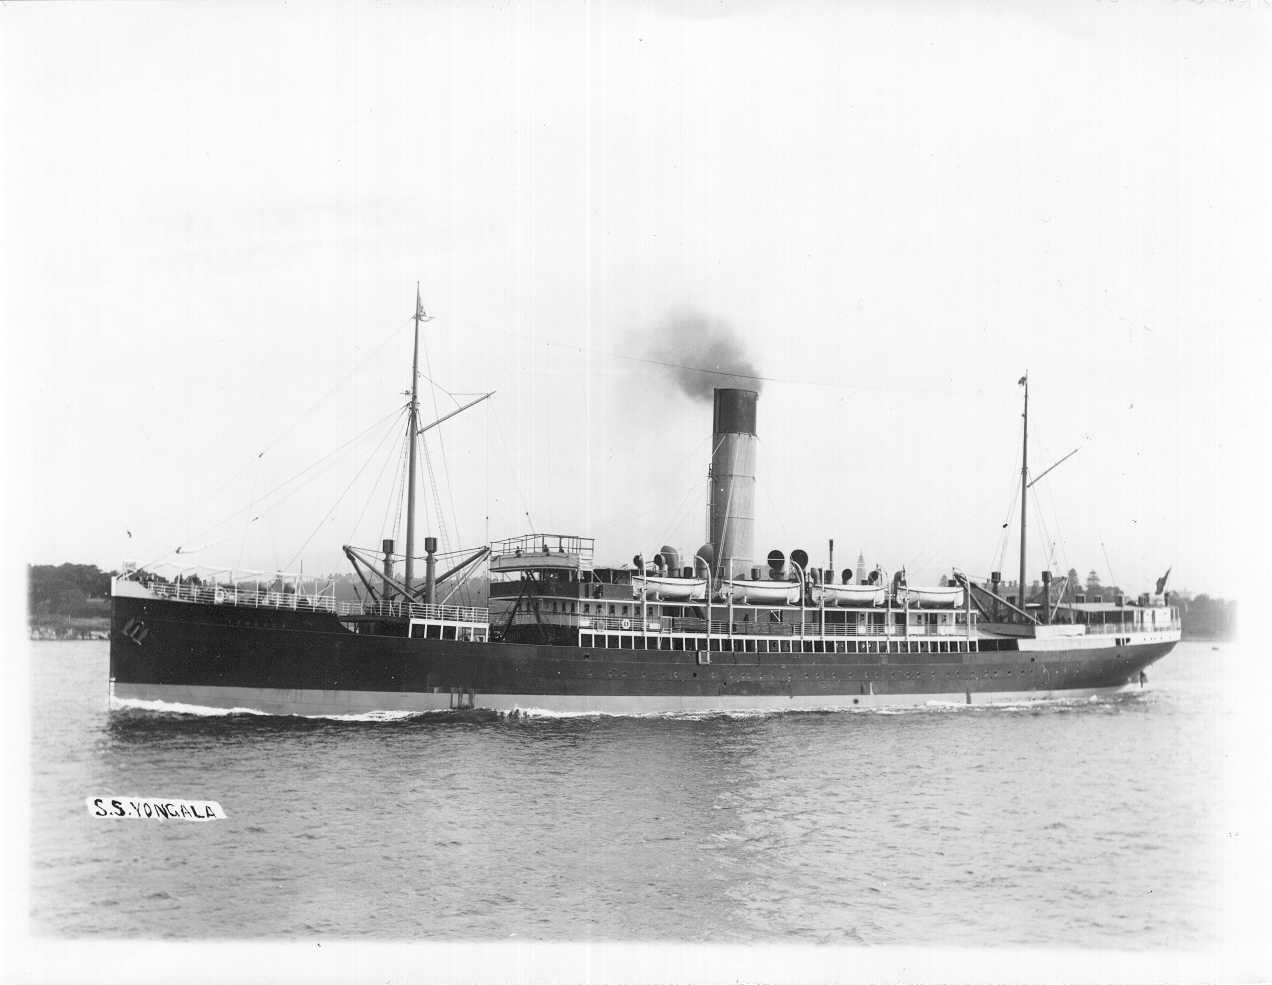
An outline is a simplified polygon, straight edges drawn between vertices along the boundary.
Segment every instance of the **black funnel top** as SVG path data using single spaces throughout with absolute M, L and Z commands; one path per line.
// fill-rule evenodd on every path
M 756 435 L 756 410 L 758 395 L 756 391 L 742 389 L 716 388 L 714 392 L 714 405 L 713 432 L 717 434 L 730 433 L 739 433 Z

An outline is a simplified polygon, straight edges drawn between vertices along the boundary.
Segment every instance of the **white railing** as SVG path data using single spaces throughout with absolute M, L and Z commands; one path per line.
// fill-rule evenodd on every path
M 847 624 L 827 622 L 823 628 L 814 611 L 810 610 L 801 629 L 798 621 L 786 623 L 712 619 L 710 631 L 711 636 L 751 637 L 860 638 L 970 638 L 976 634 L 964 624 L 918 625 L 907 627 L 893 624 Z M 549 612 L 520 609 L 511 619 L 511 625 L 542 625 L 573 628 L 586 632 L 607 633 L 624 632 L 638 635 L 707 634 L 706 620 L 685 617 L 649 616 L 643 619 L 639 611 L 627 616 Z M 507 614 L 497 617 L 501 622 L 508 618 Z
M 168 582 L 150 581 L 146 588 L 156 597 L 180 601 L 259 608 L 328 612 L 338 615 L 368 615 L 442 622 L 489 625 L 489 610 L 481 607 L 365 601 L 338 602 L 331 593 L 301 593 L 234 586 L 209 585 L 186 582 Z
M 146 583 L 147 590 L 157 597 L 180 601 L 278 609 L 336 612 L 338 605 L 333 594 L 321 593 L 298 593 L 263 588 L 229 585 L 213 585 L 181 581 L 163 582 L 155 580 Z
M 473 607 L 448 605 L 393 602 L 362 602 L 360 603 L 341 603 L 341 612 L 365 615 L 378 615 L 395 618 L 408 618 L 432 621 L 483 624 L 489 624 L 489 609 L 482 607 Z
M 1155 625 L 1147 624 L 1136 625 L 1125 623 L 1095 623 L 1085 624 L 1086 635 L 1125 635 L 1164 632 L 1181 629 L 1181 621 L 1176 619 L 1162 621 Z

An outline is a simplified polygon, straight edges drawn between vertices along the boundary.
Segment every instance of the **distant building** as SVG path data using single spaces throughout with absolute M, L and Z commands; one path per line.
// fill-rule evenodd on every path
M 864 554 L 859 552 L 856 568 L 856 580 L 858 584 L 864 583 L 867 579 L 864 558 Z

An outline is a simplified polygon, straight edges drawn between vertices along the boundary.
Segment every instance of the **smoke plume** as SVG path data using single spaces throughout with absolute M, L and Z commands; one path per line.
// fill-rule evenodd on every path
M 710 401 L 716 387 L 734 387 L 759 391 L 762 383 L 759 372 L 746 350 L 746 343 L 733 326 L 724 320 L 694 310 L 682 309 L 669 314 L 650 336 L 647 350 L 649 359 L 661 365 L 679 388 L 692 399 Z

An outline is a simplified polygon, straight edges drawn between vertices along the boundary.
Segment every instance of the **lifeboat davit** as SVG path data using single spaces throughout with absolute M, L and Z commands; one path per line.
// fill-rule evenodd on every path
M 781 580 L 726 579 L 723 584 L 722 596 L 729 598 L 736 603 L 766 605 L 783 605 L 794 604 L 798 601 L 800 588 L 799 583 Z
M 930 606 L 959 606 L 963 604 L 963 588 L 959 586 L 940 587 L 916 587 L 902 588 L 898 593 L 898 602 L 904 604 Z
M 826 584 L 814 590 L 814 598 L 818 601 L 830 605 L 858 606 L 865 605 L 882 606 L 886 600 L 886 593 L 883 586 L 866 584 L 836 585 Z
M 648 599 L 659 601 L 689 601 L 705 599 L 706 585 L 706 578 L 694 578 L 638 575 L 633 578 L 633 587 L 634 597 L 640 598 L 643 592 Z

